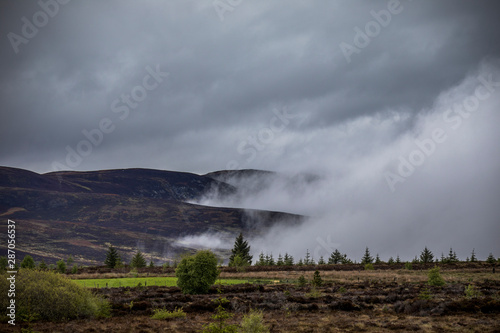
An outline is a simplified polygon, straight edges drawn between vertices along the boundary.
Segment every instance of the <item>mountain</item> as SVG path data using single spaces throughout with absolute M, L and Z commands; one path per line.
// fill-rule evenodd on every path
M 215 176 L 229 173 L 224 171 L 205 175 L 198 175 L 190 173 L 145 169 L 123 169 L 82 172 L 64 171 L 41 174 L 16 168 L 0 167 L 0 216 L 4 219 L 0 231 L 6 236 L 7 218 L 16 221 L 16 245 L 17 259 L 29 253 L 37 260 L 44 259 L 48 264 L 67 257 L 71 254 L 79 264 L 102 264 L 109 244 L 115 246 L 127 262 L 138 248 L 146 254 L 146 258 L 159 262 L 171 259 L 179 253 L 192 250 L 197 246 L 180 241 L 186 236 L 215 235 L 223 240 L 222 248 L 230 248 L 236 234 L 243 230 L 247 236 L 255 236 L 266 231 L 270 227 L 280 223 L 294 225 L 303 222 L 303 216 L 271 211 L 241 209 L 237 208 L 204 206 L 193 203 L 212 192 L 227 198 L 240 192 L 237 187 L 220 180 Z M 262 170 L 262 176 L 269 174 Z M 1 247 L 7 247 L 3 241 Z

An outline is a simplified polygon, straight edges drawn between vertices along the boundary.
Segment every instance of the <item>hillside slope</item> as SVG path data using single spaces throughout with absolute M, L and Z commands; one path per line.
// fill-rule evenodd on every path
M 4 220 L 11 219 L 16 221 L 16 238 L 18 259 L 28 252 L 37 260 L 43 259 L 47 262 L 54 262 L 71 254 L 79 263 L 94 264 L 103 262 L 108 244 L 114 244 L 127 262 L 137 248 L 146 253 L 147 260 L 152 259 L 158 263 L 171 259 L 179 253 L 194 248 L 178 242 L 181 237 L 208 233 L 219 235 L 231 246 L 236 234 L 242 230 L 248 235 L 255 235 L 278 223 L 293 225 L 303 222 L 302 216 L 278 212 L 202 206 L 188 203 L 214 191 L 229 197 L 238 191 L 236 187 L 210 177 L 187 173 L 145 169 L 128 169 L 80 172 L 59 172 L 40 174 L 14 168 L 0 167 L 0 215 Z M 2 233 L 6 232 L 6 223 L 2 223 Z

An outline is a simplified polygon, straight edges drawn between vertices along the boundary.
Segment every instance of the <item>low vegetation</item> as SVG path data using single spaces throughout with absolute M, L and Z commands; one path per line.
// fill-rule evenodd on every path
M 60 274 L 29 269 L 20 269 L 16 277 L 16 308 L 17 318 L 29 321 L 36 319 L 52 321 L 58 321 L 78 318 L 101 317 L 105 317 L 110 315 L 110 308 L 108 303 L 100 297 L 96 296 L 89 290 L 77 284 Z M 9 288 L 9 282 L 4 274 L 0 279 L 0 294 L 6 295 Z M 1 297 L 0 302 L 2 309 L 7 308 L 9 299 L 6 297 Z M 7 318 L 3 318 L 5 322 Z

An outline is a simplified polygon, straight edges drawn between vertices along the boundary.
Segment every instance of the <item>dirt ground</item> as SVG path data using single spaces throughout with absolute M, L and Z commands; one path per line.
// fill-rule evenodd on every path
M 324 286 L 314 289 L 310 286 L 300 287 L 282 280 L 297 278 L 289 272 L 281 274 L 260 272 L 253 277 L 281 279 L 281 283 L 264 285 L 252 284 L 213 287 L 208 295 L 183 295 L 177 287 L 148 287 L 96 289 L 95 292 L 102 295 L 110 301 L 112 306 L 112 317 L 108 319 L 98 319 L 75 320 L 61 323 L 39 322 L 33 324 L 33 330 L 39 332 L 199 332 L 205 324 L 209 323 L 217 305 L 214 300 L 222 296 L 228 299 L 227 310 L 234 316 L 229 322 L 237 324 L 250 309 L 263 310 L 265 323 L 269 326 L 271 332 L 480 332 L 500 332 L 500 278 L 487 272 L 477 271 L 466 273 L 455 271 L 442 272 L 447 284 L 442 287 L 430 287 L 425 282 L 426 272 L 412 272 L 388 273 L 373 271 L 369 272 L 350 272 L 339 275 L 335 272 L 320 272 L 325 281 Z M 182 308 L 186 313 L 185 319 L 155 320 L 150 318 L 154 308 L 164 308 L 171 310 Z M 473 285 L 479 297 L 465 297 L 465 291 L 468 285 Z M 241 277 L 251 274 L 226 272 L 224 277 Z M 7 324 L 0 324 L 0 332 L 13 332 Z M 311 272 L 302 272 L 307 279 L 313 276 Z M 14 331 L 21 331 L 18 325 Z

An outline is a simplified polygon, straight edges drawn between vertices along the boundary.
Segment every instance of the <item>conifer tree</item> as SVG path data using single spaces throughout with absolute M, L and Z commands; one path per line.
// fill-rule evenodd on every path
M 399 255 L 397 255 L 396 262 L 396 264 L 400 264 L 401 262 Z
M 382 262 L 380 258 L 378 253 L 377 252 L 375 260 L 375 264 L 381 264 Z
M 394 257 L 391 257 L 389 258 L 387 263 L 390 265 L 393 265 L 395 262 L 393 258 Z
M 142 253 L 138 250 L 132 259 L 130 263 L 130 266 L 134 268 L 141 268 L 146 267 L 147 264 L 145 259 Z
M 43 259 L 42 259 L 38 266 L 38 269 L 41 270 L 47 270 L 48 268 L 46 264 Z
M 250 247 L 248 243 L 244 238 L 241 232 L 237 238 L 236 238 L 232 252 L 231 256 L 229 258 L 229 266 L 233 266 L 234 264 L 234 260 L 235 256 L 239 255 L 243 261 L 245 264 L 245 262 L 249 265 L 251 265 L 253 256 L 250 255 Z
M 470 259 L 470 262 L 477 262 L 477 259 L 475 253 L 475 249 L 473 248 Z
M 367 246 L 365 252 L 365 253 L 363 257 L 362 258 L 361 264 L 366 264 L 373 263 L 373 257 L 371 257 L 370 252 Z
M 256 263 L 256 266 L 265 266 L 266 264 L 265 256 L 264 255 L 262 251 L 259 255 L 259 259 Z
M 420 261 L 423 263 L 432 263 L 434 259 L 434 256 L 432 252 L 425 246 L 424 250 L 421 252 L 420 257 Z
M 278 258 L 278 259 L 276 263 L 276 265 L 280 266 L 284 265 L 284 261 L 282 256 L 280 252 Z
M 284 264 L 290 266 L 294 265 L 294 260 L 293 256 L 292 256 L 287 253 L 285 253 L 284 260 Z
M 339 250 L 337 249 L 335 249 L 330 256 L 328 260 L 328 263 L 331 264 L 338 264 L 342 263 L 343 259 L 343 257 Z
M 318 261 L 318 265 L 325 265 L 326 264 L 322 255 Z
M 310 265 L 311 263 L 311 259 L 310 254 L 308 248 L 306 251 L 306 257 L 304 259 L 303 264 L 306 265 Z
M 115 268 L 117 265 L 121 260 L 119 255 L 116 249 L 111 245 L 110 245 L 107 252 L 105 262 L 104 262 L 107 267 L 111 268 Z
M 494 264 L 496 260 L 492 253 L 490 251 L 489 255 L 486 260 L 487 263 Z
M 20 265 L 21 268 L 33 269 L 36 267 L 34 259 L 30 255 L 26 255 L 23 259 Z

